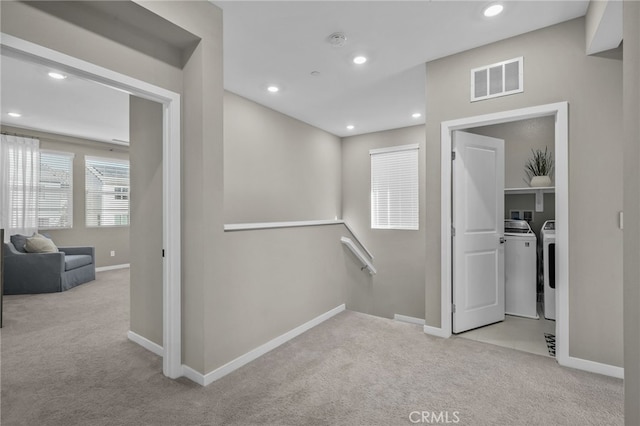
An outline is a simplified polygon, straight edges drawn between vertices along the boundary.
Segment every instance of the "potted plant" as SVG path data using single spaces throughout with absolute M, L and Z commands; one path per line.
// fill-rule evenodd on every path
M 530 181 L 530 187 L 540 187 L 551 186 L 551 176 L 553 171 L 554 165 L 551 152 L 550 153 L 546 146 L 544 152 L 540 149 L 532 150 L 533 156 L 527 162 L 525 166 L 525 171 Z

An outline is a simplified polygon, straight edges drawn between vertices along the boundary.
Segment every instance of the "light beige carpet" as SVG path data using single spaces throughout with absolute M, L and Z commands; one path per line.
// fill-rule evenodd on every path
M 425 412 L 427 419 L 464 425 L 617 425 L 623 423 L 623 388 L 620 380 L 559 367 L 553 359 L 459 338 L 441 339 L 425 335 L 419 327 L 348 311 L 335 317 L 205 388 L 184 379 L 170 380 L 161 375 L 161 359 L 128 340 L 128 269 L 99 273 L 96 281 L 59 294 L 5 297 L 5 327 L 1 334 L 2 425 L 399 425 L 410 425 Z

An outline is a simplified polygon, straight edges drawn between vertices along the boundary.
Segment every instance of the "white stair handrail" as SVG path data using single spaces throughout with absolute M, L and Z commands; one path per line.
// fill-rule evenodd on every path
M 375 275 L 377 272 L 373 265 L 351 239 L 343 236 L 341 239 L 341 243 L 348 247 L 352 252 L 360 261 L 364 265 L 362 269 L 366 268 L 371 275 Z

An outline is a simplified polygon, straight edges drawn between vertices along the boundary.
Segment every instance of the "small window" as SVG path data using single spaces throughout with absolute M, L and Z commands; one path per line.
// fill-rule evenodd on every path
M 118 200 L 128 200 L 128 192 L 129 188 L 123 187 L 116 187 L 114 188 L 115 194 L 115 199 Z
M 371 228 L 378 229 L 419 230 L 418 153 L 418 144 L 414 144 L 374 150 L 370 150 L 371 164 Z
M 92 157 L 86 156 L 85 161 L 86 221 L 87 227 L 129 226 L 129 201 L 130 195 L 129 176 L 129 161 L 116 159 Z
M 40 171 L 38 193 L 38 229 L 51 229 L 72 228 L 73 224 L 73 164 L 74 154 L 63 152 L 40 150 Z

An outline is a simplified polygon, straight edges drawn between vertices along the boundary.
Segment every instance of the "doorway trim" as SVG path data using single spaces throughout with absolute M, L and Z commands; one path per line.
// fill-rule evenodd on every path
M 182 377 L 181 352 L 181 203 L 174 200 L 181 200 L 181 141 L 180 136 L 181 130 L 181 99 L 179 94 L 134 78 L 56 51 L 18 38 L 4 33 L 0 33 L 0 42 L 1 54 L 17 57 L 41 64 L 52 66 L 69 73 L 163 105 L 163 245 L 165 252 L 163 264 L 163 374 L 170 378 Z
M 558 264 L 569 265 L 568 210 L 568 102 L 555 103 L 441 122 L 441 325 L 440 329 L 429 327 L 428 331 L 443 337 L 450 337 L 452 333 L 452 247 L 451 237 L 452 221 L 451 155 L 452 147 L 452 132 L 480 126 L 492 125 L 548 116 L 555 116 L 555 179 L 556 209 L 555 213 L 556 223 L 556 253 Z M 568 289 L 566 284 L 558 287 L 556 294 L 556 359 L 560 365 L 573 366 L 569 357 L 569 334 Z M 567 267 L 556 269 L 557 277 L 556 283 L 569 283 L 569 272 Z

